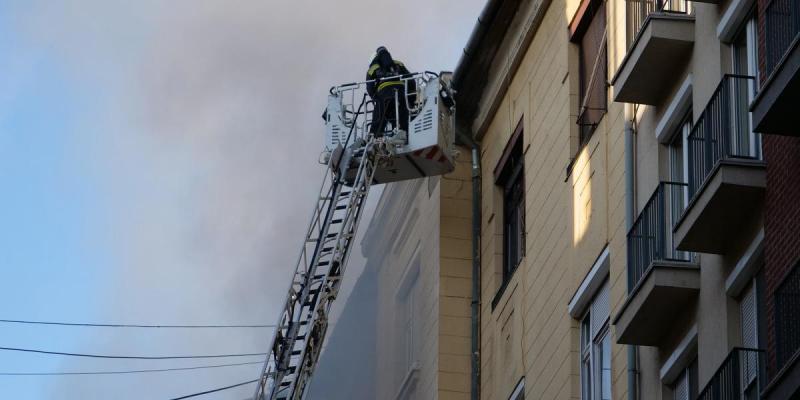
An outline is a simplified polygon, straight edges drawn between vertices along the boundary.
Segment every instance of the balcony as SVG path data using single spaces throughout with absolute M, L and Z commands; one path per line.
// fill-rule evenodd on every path
M 800 2 L 793 0 L 771 0 L 764 9 L 764 31 L 765 65 L 764 75 L 766 80 L 752 106 L 754 131 L 766 134 L 773 134 L 799 136 L 800 132 L 793 117 L 800 99 Z
M 746 400 L 759 398 L 760 384 L 762 380 L 764 361 L 763 363 L 764 351 L 755 349 L 734 348 L 726 358 L 696 399 L 699 400 Z
M 687 208 L 674 227 L 677 248 L 681 250 L 718 254 L 725 254 L 727 247 L 757 214 L 752 210 L 758 210 L 763 202 L 765 183 L 765 173 L 764 164 L 761 160 L 761 145 L 759 135 L 752 132 L 748 110 L 748 100 L 753 89 L 754 77 L 735 75 L 725 75 L 721 81 L 711 99 L 693 127 L 688 137 L 688 181 L 689 202 Z
M 684 0 L 626 0 L 628 51 L 612 81 L 614 89 L 614 101 L 621 102 L 656 105 L 664 98 L 674 82 L 662 77 L 673 77 L 677 71 L 681 71 L 691 55 L 694 39 L 694 17 L 692 13 L 691 2 Z
M 771 382 L 764 392 L 764 400 L 794 398 L 800 394 L 800 351 L 800 320 L 798 316 L 800 312 L 800 264 L 798 264 L 780 284 L 774 293 L 774 319 L 773 326 L 775 342 L 774 347 L 770 349 L 770 370 Z
M 614 319 L 618 343 L 641 345 L 658 345 L 674 323 L 674 319 L 664 317 L 671 315 L 677 317 L 674 311 L 687 309 L 698 293 L 700 285 L 700 274 L 698 265 L 691 263 L 692 253 L 675 250 L 672 232 L 672 225 L 683 209 L 685 202 L 687 185 L 682 183 L 662 182 L 650 198 L 627 235 L 628 263 L 628 298 Z

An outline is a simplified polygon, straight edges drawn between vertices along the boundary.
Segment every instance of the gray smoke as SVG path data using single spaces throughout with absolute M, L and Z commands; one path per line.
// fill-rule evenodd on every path
M 323 169 L 317 162 L 324 128 L 320 117 L 330 85 L 362 79 L 371 53 L 379 45 L 385 45 L 412 69 L 452 70 L 483 2 L 479 0 L 406 1 L 263 1 L 147 0 L 134 2 L 87 0 L 79 2 L 33 2 L 18 24 L 26 45 L 45 49 L 67 67 L 69 77 L 94 98 L 99 107 L 80 116 L 86 133 L 74 139 L 84 147 L 108 198 L 103 238 L 97 241 L 114 255 L 111 265 L 113 280 L 105 284 L 107 297 L 97 308 L 109 320 L 193 323 L 273 323 L 286 289 Z M 180 373 L 90 378 L 49 378 L 41 383 L 51 385 L 53 399 L 160 399 L 256 378 L 260 366 Z M 235 330 L 229 331 L 88 332 L 80 350 L 102 353 L 188 354 L 264 351 L 272 331 Z M 70 359 L 61 364 L 64 370 L 159 367 L 165 365 L 145 362 L 98 362 Z M 250 386 L 206 398 L 241 399 L 253 391 Z M 354 283 L 361 262 L 355 256 L 344 286 Z M 168 365 L 199 365 L 203 360 Z

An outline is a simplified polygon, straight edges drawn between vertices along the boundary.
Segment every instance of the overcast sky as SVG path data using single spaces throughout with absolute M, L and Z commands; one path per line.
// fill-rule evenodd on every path
M 322 173 L 317 161 L 324 133 L 320 117 L 330 85 L 362 79 L 371 54 L 378 45 L 385 45 L 412 69 L 453 70 L 484 0 L 336 1 L 155 0 L 125 1 L 11 1 L 0 2 L 0 285 L 0 318 L 126 323 L 198 324 L 275 323 Z M 0 325 L 0 346 L 125 355 L 162 355 L 265 352 L 271 330 L 132 330 Z M 256 378 L 260 365 L 201 371 L 94 377 L 0 377 L 0 397 L 18 399 L 163 399 Z M 172 367 L 261 359 L 157 361 L 94 360 L 0 352 L 0 372 L 49 372 Z M 243 399 L 253 391 L 251 386 L 205 397 L 209 399 Z M 345 285 L 357 277 L 346 276 Z

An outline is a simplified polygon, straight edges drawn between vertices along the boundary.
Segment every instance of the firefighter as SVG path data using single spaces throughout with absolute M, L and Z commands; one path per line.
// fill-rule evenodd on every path
M 410 73 L 403 63 L 394 59 L 386 48 L 382 46 L 377 49 L 371 61 L 367 74 L 367 90 L 374 103 L 370 133 L 377 137 L 382 137 L 389 122 L 397 132 L 391 140 L 395 145 L 404 145 L 407 139 L 408 125 L 408 111 L 406 97 L 406 85 L 401 78 L 409 77 Z M 416 85 L 413 79 L 408 79 L 407 90 L 412 93 L 416 93 Z

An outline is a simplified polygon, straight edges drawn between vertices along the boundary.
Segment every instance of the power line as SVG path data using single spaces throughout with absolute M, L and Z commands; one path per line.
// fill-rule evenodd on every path
M 158 369 L 124 370 L 118 371 L 99 371 L 77 372 L 0 372 L 0 376 L 51 376 L 74 375 L 110 375 L 127 374 L 148 373 L 193 370 L 219 368 L 237 366 L 260 364 L 263 364 L 263 361 L 256 361 L 252 362 L 234 363 L 226 364 L 208 365 L 189 367 L 168 368 Z
M 155 325 L 139 324 L 115 324 L 93 323 L 83 323 L 61 322 L 44 321 L 22 320 L 0 319 L 0 323 L 28 324 L 41 325 L 71 326 L 80 327 L 99 327 L 122 328 L 178 328 L 182 329 L 195 328 L 273 328 L 277 326 L 273 324 L 232 325 L 165 325 L 159 324 Z
M 236 384 L 225 387 L 215 389 L 196 393 L 180 397 L 173 398 L 169 400 L 181 400 L 185 399 L 199 396 L 212 393 L 226 390 L 256 382 L 259 380 L 257 379 L 252 380 Z
M 6 347 L 0 347 L 0 350 L 55 355 L 81 357 L 111 359 L 130 359 L 153 360 L 180 359 L 214 358 L 238 357 L 257 356 L 263 356 L 268 353 L 252 353 L 230 354 L 202 355 L 170 356 L 127 356 L 105 355 L 78 353 L 72 353 L 34 349 L 30 349 Z

